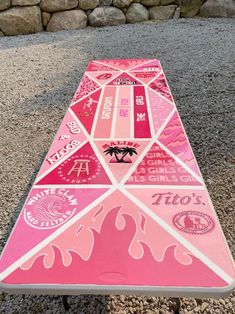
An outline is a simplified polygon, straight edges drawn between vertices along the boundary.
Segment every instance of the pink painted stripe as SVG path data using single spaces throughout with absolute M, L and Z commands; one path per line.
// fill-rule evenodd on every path
M 131 87 L 127 86 L 121 86 L 119 91 L 119 95 L 117 112 L 117 116 L 115 132 L 115 137 L 118 138 L 129 138 L 130 136 L 130 116 L 131 112 L 130 108 L 131 102 Z
M 135 86 L 134 89 L 134 137 L 137 138 L 149 138 L 151 137 L 147 107 L 146 98 L 144 86 Z
M 95 138 L 103 138 L 110 137 L 112 123 L 114 107 L 115 103 L 116 87 L 105 87 L 102 102 L 99 110 L 99 114 L 96 126 L 95 133 Z

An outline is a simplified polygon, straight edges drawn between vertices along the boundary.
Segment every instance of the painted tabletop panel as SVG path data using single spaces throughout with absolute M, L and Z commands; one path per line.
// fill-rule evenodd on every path
M 0 290 L 15 292 L 72 294 L 91 293 L 122 293 L 183 296 L 227 295 L 234 287 L 234 264 L 221 228 L 181 121 L 159 60 L 155 59 L 130 59 L 126 60 L 97 60 L 90 62 L 39 172 L 1 256 L 0 263 Z

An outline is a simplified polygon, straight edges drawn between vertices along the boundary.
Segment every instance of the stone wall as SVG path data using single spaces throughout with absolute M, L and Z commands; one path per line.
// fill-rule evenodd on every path
M 133 23 L 144 22 L 150 20 L 165 20 L 182 17 L 193 17 L 199 15 L 205 17 L 231 17 L 235 16 L 235 0 L 137 0 L 0 0 L 0 36 L 26 34 L 40 32 L 44 30 L 53 32 L 54 31 L 85 28 L 88 25 L 96 27 L 101 26 L 112 26 L 127 23 Z

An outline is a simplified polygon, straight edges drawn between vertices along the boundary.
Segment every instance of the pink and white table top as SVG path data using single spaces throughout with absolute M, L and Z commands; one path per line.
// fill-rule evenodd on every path
M 234 266 L 228 247 L 196 161 L 183 127 L 172 96 L 159 61 L 155 59 L 132 59 L 128 60 L 102 60 L 90 62 L 25 203 L 14 228 L 2 254 L 0 262 L 0 288 L 5 291 L 14 292 L 73 294 L 90 293 L 123 293 L 184 296 L 226 295 L 234 288 L 235 277 Z

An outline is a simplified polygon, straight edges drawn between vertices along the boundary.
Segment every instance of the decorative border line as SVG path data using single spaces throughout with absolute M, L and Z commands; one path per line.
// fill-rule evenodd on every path
M 77 148 L 69 153 L 57 163 L 37 178 L 34 184 L 40 180 L 57 167 L 89 141 L 93 149 L 105 170 L 113 185 L 94 184 L 88 185 L 39 185 L 33 186 L 31 190 L 34 188 L 55 188 L 59 187 L 74 188 L 110 188 L 106 192 L 90 204 L 53 233 L 13 263 L 0 274 L 0 280 L 2 280 L 49 243 L 92 209 L 115 191 L 118 190 L 124 194 L 132 202 L 139 207 L 170 234 L 191 251 L 198 258 L 224 280 L 229 283 L 233 282 L 233 279 L 199 250 L 170 226 L 155 213 L 129 192 L 127 189 L 134 189 L 152 188 L 165 189 L 169 188 L 174 189 L 192 189 L 205 190 L 207 194 L 209 202 L 211 203 L 209 195 L 204 183 L 203 179 L 192 170 L 182 161 L 166 147 L 158 141 L 158 138 L 175 112 L 177 112 L 174 107 L 157 132 L 151 139 L 137 159 L 118 185 L 117 182 L 98 149 L 92 136 L 96 127 L 99 111 L 99 105 L 102 101 L 105 87 L 114 78 L 102 85 L 89 75 L 87 76 L 97 83 L 102 88 L 98 105 L 96 111 L 91 135 L 89 135 L 85 128 L 70 107 L 68 110 L 84 133 L 87 138 Z M 172 157 L 177 162 L 198 181 L 204 185 L 201 186 L 194 186 L 148 185 L 123 185 L 144 157 L 154 143 L 156 143 Z M 135 66 L 124 71 L 117 68 L 95 60 L 93 62 L 116 69 L 118 72 L 117 76 L 124 72 L 133 77 L 129 71 L 155 60 L 157 59 L 151 59 L 143 63 Z M 149 88 L 148 85 L 163 73 L 165 80 L 167 81 L 163 71 L 161 70 L 158 75 L 153 78 L 148 84 L 141 83 L 145 86 L 146 100 L 147 104 L 149 103 L 147 88 L 155 93 L 174 106 L 175 104 L 164 97 L 160 94 Z M 71 104 L 72 106 L 100 89 L 100 88 L 88 94 Z M 111 138 L 99 139 L 95 140 L 101 140 L 112 139 L 114 132 L 116 123 L 112 124 Z M 95 286 L 98 291 L 102 290 L 102 286 Z M 180 117 L 181 126 L 188 140 Z M 154 134 L 153 125 L 151 125 L 151 133 Z M 196 160 L 190 145 L 189 145 L 195 161 Z M 148 113 L 152 123 L 152 114 Z M 137 139 L 131 136 L 130 140 L 137 140 Z M 170 89 L 167 82 L 167 86 L 172 97 Z M 84 287 L 90 285 L 75 285 Z M 207 288 L 200 288 L 200 291 L 205 290 Z M 117 121 L 113 115 L 113 122 Z M 148 111 L 151 111 L 148 105 L 147 105 Z M 131 88 L 132 94 L 133 97 L 133 88 Z M 139 290 L 144 290 L 140 286 Z M 165 290 L 161 286 L 161 291 Z M 117 102 L 118 96 L 116 93 L 117 98 L 115 102 Z M 215 211 L 212 204 L 211 208 Z M 174 291 L 177 289 L 171 287 Z M 139 139 L 145 141 L 147 139 Z M 169 286 L 166 290 L 169 291 Z M 132 109 L 134 107 L 132 102 Z

